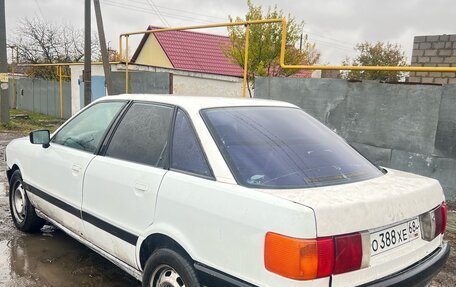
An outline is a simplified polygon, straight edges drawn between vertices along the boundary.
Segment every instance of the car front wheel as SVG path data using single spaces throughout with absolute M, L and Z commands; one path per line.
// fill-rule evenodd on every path
M 172 249 L 157 249 L 148 259 L 144 270 L 143 281 L 142 283 L 143 287 L 200 287 L 200 285 L 191 261 Z
M 42 218 L 38 217 L 35 211 L 35 209 L 31 204 L 27 196 L 20 171 L 16 170 L 13 174 L 10 181 L 9 200 L 10 205 L 10 209 L 14 224 L 20 230 L 24 232 L 31 233 L 39 231 L 43 226 L 45 222 Z

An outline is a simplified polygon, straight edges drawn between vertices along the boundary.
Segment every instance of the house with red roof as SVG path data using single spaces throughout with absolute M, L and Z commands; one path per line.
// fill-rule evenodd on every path
M 133 64 L 170 68 L 180 70 L 236 77 L 243 77 L 243 69 L 238 65 L 232 62 L 224 55 L 223 48 L 230 45 L 230 39 L 225 36 L 183 30 L 181 31 L 173 31 L 159 32 L 151 34 L 145 34 L 142 39 L 131 60 Z M 149 26 L 148 30 L 160 29 L 159 27 Z
M 146 91 L 152 93 L 167 93 L 198 96 L 208 96 L 241 97 L 243 89 L 243 69 L 225 56 L 223 48 L 231 44 L 229 37 L 192 31 L 170 31 L 145 34 L 129 62 L 129 93 L 142 93 Z M 83 107 L 83 65 L 70 65 L 71 73 L 71 109 L 72 115 Z M 92 65 L 92 100 L 106 95 L 104 71 L 102 65 Z M 111 71 L 115 74 L 122 74 L 120 78 L 125 78 L 126 63 L 111 64 Z M 166 89 L 157 90 L 163 83 L 154 79 L 159 74 L 167 76 Z M 310 77 L 311 71 L 300 71 L 293 77 Z M 120 93 L 124 92 L 125 84 L 116 83 Z M 160 29 L 159 27 L 149 26 L 148 30 Z
M 179 30 L 181 31 L 170 31 L 145 34 L 142 39 L 131 60 L 134 64 L 170 68 L 179 70 L 206 73 L 226 76 L 239 77 L 243 77 L 243 69 L 225 56 L 224 51 L 224 47 L 231 45 L 229 37 L 220 35 L 210 34 L 191 31 Z M 309 70 L 302 70 L 292 76 L 293 77 L 310 78 L 313 72 Z M 154 30 L 159 29 L 161 27 L 149 26 L 147 30 Z

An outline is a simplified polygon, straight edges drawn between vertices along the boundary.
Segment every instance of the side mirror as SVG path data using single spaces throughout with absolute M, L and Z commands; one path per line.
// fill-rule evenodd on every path
M 48 130 L 35 130 L 37 131 L 33 131 L 29 134 L 30 140 L 30 142 L 33 144 L 41 144 L 45 148 L 49 147 L 50 139 L 50 131 Z

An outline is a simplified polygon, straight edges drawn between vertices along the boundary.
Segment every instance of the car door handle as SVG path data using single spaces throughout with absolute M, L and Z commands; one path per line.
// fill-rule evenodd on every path
M 137 190 L 142 191 L 144 192 L 148 190 L 148 185 L 143 183 L 138 183 L 140 182 L 136 183 L 135 184 L 134 188 Z

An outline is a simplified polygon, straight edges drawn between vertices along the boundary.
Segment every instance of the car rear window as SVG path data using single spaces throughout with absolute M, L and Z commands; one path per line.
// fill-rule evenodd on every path
M 332 131 L 300 109 L 289 107 L 230 107 L 201 110 L 201 113 L 209 129 L 238 183 L 245 186 L 261 188 L 298 188 L 322 186 L 355 182 L 381 176 L 382 172 Z

